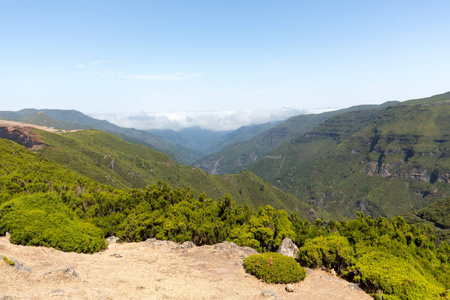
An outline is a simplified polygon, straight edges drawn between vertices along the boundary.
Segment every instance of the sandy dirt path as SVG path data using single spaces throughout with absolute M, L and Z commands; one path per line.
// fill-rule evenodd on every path
M 187 249 L 176 248 L 177 244 L 170 242 L 151 242 L 110 244 L 107 250 L 92 255 L 60 252 L 51 248 L 12 245 L 6 237 L 0 237 L 0 255 L 16 260 L 33 271 L 29 272 L 7 265 L 4 261 L 0 261 L 0 296 L 7 295 L 15 299 L 194 299 L 299 299 L 310 300 L 329 299 L 356 300 L 372 298 L 358 289 L 352 284 L 319 270 L 312 271 L 303 282 L 294 284 L 295 293 L 285 292 L 285 285 L 266 284 L 246 273 L 242 266 L 243 260 L 241 255 L 225 249 L 220 249 L 216 246 L 204 246 Z M 262 292 L 269 289 L 276 291 L 276 296 L 262 296 Z M 76 273 L 63 270 L 71 266 Z

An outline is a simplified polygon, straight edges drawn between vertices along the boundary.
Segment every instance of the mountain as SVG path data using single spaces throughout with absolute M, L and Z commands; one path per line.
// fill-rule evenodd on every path
M 262 132 L 269 129 L 274 127 L 282 123 L 282 121 L 275 121 L 271 122 L 267 122 L 262 124 L 257 124 L 253 125 L 243 126 L 227 134 L 220 137 L 208 145 L 206 149 L 206 153 L 211 154 L 219 151 L 235 143 L 250 140 Z
M 409 101 L 375 109 L 350 112 L 338 115 L 325 121 L 314 129 L 278 147 L 248 169 L 280 188 L 315 206 L 316 210 L 321 212 L 324 219 L 334 219 L 346 217 L 354 217 L 357 211 L 362 211 L 368 215 L 389 217 L 419 209 L 450 195 L 450 93 L 422 99 Z
M 46 109 L 42 110 L 32 109 L 25 109 L 17 112 L 5 111 L 0 111 L 0 117 L 23 122 L 68 130 L 79 129 L 96 129 L 111 133 L 127 141 L 148 146 L 154 149 L 168 154 L 178 162 L 189 165 L 202 156 L 201 152 L 190 149 L 180 144 L 169 142 L 148 132 L 131 128 L 123 128 L 104 120 L 95 119 L 75 110 L 62 110 Z
M 161 130 L 157 129 L 153 129 L 147 130 L 149 132 L 166 140 L 174 142 L 182 145 L 188 148 L 195 149 L 205 152 L 208 145 L 219 139 L 225 135 L 229 134 L 232 131 L 215 131 L 199 128 L 201 127 L 190 127 L 188 128 L 184 128 L 178 131 L 167 129 Z
M 31 130 L 26 128 L 20 132 L 20 128 L 16 126 L 14 130 L 0 130 L 0 137 L 11 139 L 20 143 L 32 141 L 40 145 L 38 153 L 47 158 L 72 170 L 91 178 L 97 182 L 110 185 L 116 188 L 143 188 L 161 181 L 165 182 L 174 188 L 181 188 L 188 187 L 198 196 L 203 193 L 214 199 L 223 198 L 228 194 L 239 204 L 246 204 L 256 208 L 260 206 L 269 204 L 275 208 L 290 211 L 296 211 L 299 216 L 311 220 L 314 213 L 309 207 L 290 194 L 285 193 L 248 171 L 237 174 L 218 176 L 212 176 L 199 169 L 178 164 L 166 154 L 154 150 L 145 146 L 127 142 L 111 134 L 96 130 L 77 130 L 72 132 L 56 133 L 35 128 Z
M 366 110 L 374 108 L 387 106 L 396 102 L 387 102 L 381 105 L 366 105 L 356 106 L 344 109 L 317 114 L 301 115 L 293 117 L 282 123 L 274 127 L 268 129 L 260 133 L 250 140 L 235 143 L 218 152 L 214 153 L 195 162 L 195 166 L 200 168 L 211 174 L 222 174 L 238 172 L 247 168 L 252 164 L 262 159 L 270 151 L 283 143 L 295 138 L 302 134 L 312 129 L 319 124 L 332 117 L 342 113 L 354 111 Z

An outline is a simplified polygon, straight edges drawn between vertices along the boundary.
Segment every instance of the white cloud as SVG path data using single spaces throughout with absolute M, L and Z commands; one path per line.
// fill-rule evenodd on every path
M 142 80 L 165 81 L 175 81 L 191 79 L 200 77 L 204 75 L 204 73 L 191 73 L 177 72 L 165 74 L 151 74 L 153 73 L 145 74 L 129 74 L 121 71 L 119 67 L 115 67 L 113 68 L 105 66 L 96 66 L 103 64 L 117 64 L 118 62 L 110 60 L 100 60 L 89 63 L 77 65 L 75 67 L 84 71 L 78 73 L 87 76 L 113 77 L 130 80 Z
M 120 77 L 127 79 L 138 80 L 146 80 L 167 81 L 174 81 L 183 80 L 200 77 L 204 75 L 204 73 L 192 73 L 188 74 L 180 72 L 174 72 L 176 73 L 168 74 L 124 74 Z
M 100 115 L 92 115 L 94 118 L 105 119 L 117 125 L 124 127 L 132 127 L 138 129 L 169 129 L 178 130 L 182 128 L 198 126 L 205 129 L 216 130 L 234 130 L 242 126 L 284 120 L 292 116 L 305 113 L 306 112 L 290 108 L 283 108 L 279 109 L 265 109 L 241 111 L 224 111 L 202 112 L 185 112 L 163 113 L 155 113 L 143 112 L 133 115 L 118 114 Z
M 99 60 L 101 61 L 96 61 L 89 63 L 77 65 L 74 67 L 79 68 L 84 68 L 88 66 L 98 65 L 99 64 L 108 63 L 117 64 L 118 62 L 110 60 Z

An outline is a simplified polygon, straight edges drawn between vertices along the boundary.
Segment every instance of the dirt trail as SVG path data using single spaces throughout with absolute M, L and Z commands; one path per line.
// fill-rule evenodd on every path
M 109 245 L 107 250 L 92 255 L 60 252 L 51 248 L 12 245 L 6 237 L 0 237 L 0 255 L 15 259 L 25 266 L 32 269 L 31 273 L 19 270 L 0 260 L 0 295 L 8 295 L 15 299 L 190 299 L 289 299 L 318 300 L 326 299 L 359 300 L 372 298 L 349 283 L 319 270 L 314 270 L 303 282 L 294 284 L 296 293 L 288 293 L 284 290 L 285 285 L 266 284 L 243 271 L 242 258 L 235 254 L 209 246 L 196 247 L 189 249 L 175 249 L 176 243 L 147 242 Z M 264 297 L 261 292 L 268 289 L 276 291 L 276 297 Z M 73 266 L 75 273 L 61 271 L 52 272 Z

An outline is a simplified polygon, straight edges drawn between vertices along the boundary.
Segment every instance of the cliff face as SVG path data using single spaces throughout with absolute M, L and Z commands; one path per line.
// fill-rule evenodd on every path
M 256 163 L 251 170 L 276 186 L 316 206 L 318 210 L 322 210 L 322 218 L 331 218 L 354 217 L 357 210 L 373 216 L 383 215 L 389 217 L 415 209 L 419 209 L 439 199 L 450 195 L 450 116 L 450 102 L 412 105 L 398 105 L 378 110 L 344 114 L 328 120 L 309 132 L 285 144 L 271 152 L 261 161 Z

